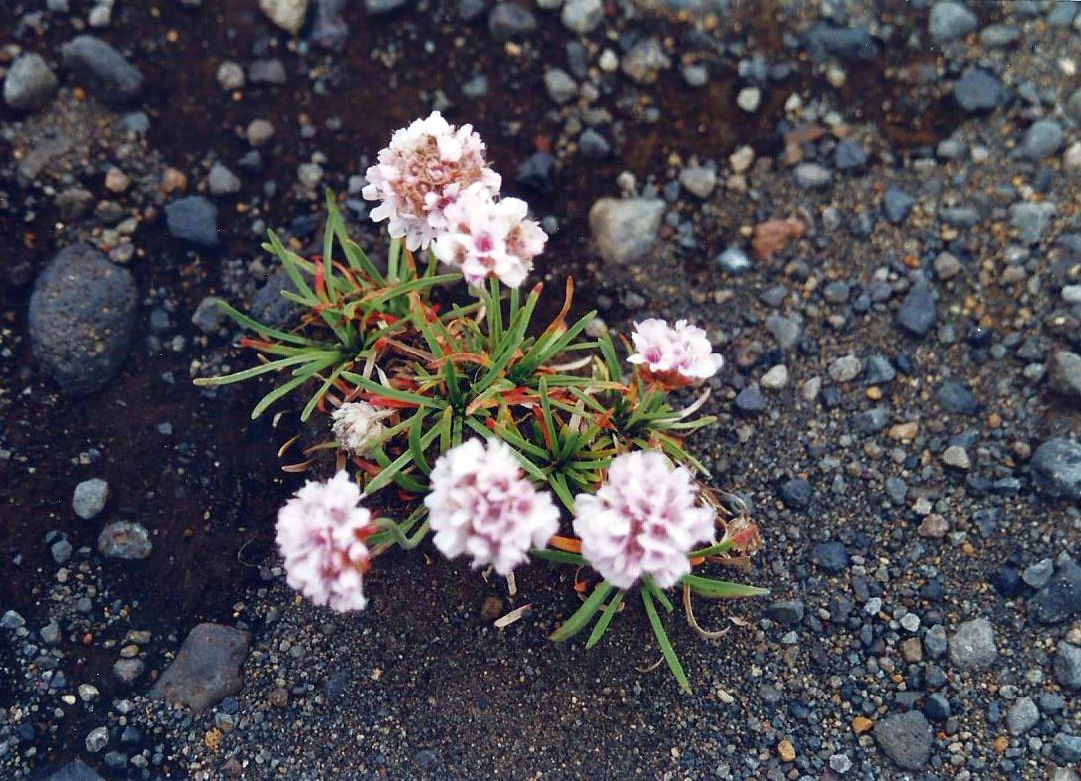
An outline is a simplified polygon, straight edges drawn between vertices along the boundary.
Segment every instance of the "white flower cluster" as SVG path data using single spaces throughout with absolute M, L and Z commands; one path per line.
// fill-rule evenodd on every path
M 574 529 L 582 542 L 582 554 L 603 578 L 619 588 L 628 588 L 644 575 L 650 575 L 658 587 L 667 588 L 675 585 L 690 569 L 688 554 L 698 543 L 710 540 L 713 534 L 715 512 L 697 503 L 697 490 L 688 469 L 674 466 L 660 451 L 634 451 L 618 456 L 611 464 L 606 483 L 594 494 L 579 494 L 576 498 Z
M 632 339 L 636 352 L 627 358 L 630 363 L 643 366 L 646 373 L 651 377 L 667 384 L 676 386 L 700 382 L 715 374 L 723 364 L 722 355 L 712 352 L 712 348 L 704 330 L 681 319 L 672 326 L 662 319 L 651 318 L 635 324 Z
M 547 236 L 537 222 L 527 219 L 527 203 L 515 198 L 499 199 L 500 177 L 486 165 L 484 144 L 471 125 L 452 126 L 437 112 L 394 133 L 389 146 L 378 153 L 378 163 L 367 170 L 367 183 L 362 192 L 365 199 L 382 202 L 370 212 L 373 221 L 387 220 L 391 238 L 404 238 L 409 250 L 430 248 L 440 261 L 459 267 L 470 285 L 478 286 L 491 276 L 512 287 L 520 286 L 531 269 L 534 257 L 543 251 Z
M 527 559 L 529 547 L 543 547 L 558 530 L 559 512 L 547 491 L 537 491 L 525 477 L 510 447 L 498 439 L 471 439 L 447 451 L 437 460 L 430 476 L 431 491 L 425 499 L 436 547 L 449 559 L 463 554 L 471 556 L 473 568 L 492 565 L 499 574 L 506 575 Z
M 319 605 L 327 605 L 335 611 L 363 610 L 367 602 L 363 592 L 363 574 L 369 563 L 369 550 L 364 541 L 373 530 L 370 511 L 358 506 L 361 496 L 359 488 L 346 471 L 340 471 L 328 482 L 307 482 L 279 511 L 276 530 L 276 541 L 283 556 L 288 584 Z

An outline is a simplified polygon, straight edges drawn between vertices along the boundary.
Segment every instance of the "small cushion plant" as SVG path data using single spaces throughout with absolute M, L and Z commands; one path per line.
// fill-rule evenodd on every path
M 364 198 L 380 202 L 370 216 L 387 223 L 390 241 L 384 264 L 374 262 L 349 236 L 331 193 L 321 256 L 306 259 L 293 252 L 271 231 L 265 248 L 280 260 L 294 288 L 281 293 L 300 309 L 296 326 L 288 330 L 268 327 L 224 303 L 225 312 L 255 335 L 239 341 L 259 354 L 259 365 L 225 376 L 196 379 L 198 385 L 219 385 L 275 373 L 286 378 L 253 408 L 253 419 L 290 392 L 314 386 L 299 418 L 328 413 L 331 438 L 306 450 L 305 469 L 321 450 L 337 452 L 337 473 L 327 482 L 308 481 L 280 511 L 276 533 L 289 584 L 314 602 L 341 611 L 365 608 L 363 580 L 374 559 L 392 547 L 412 550 L 431 533 L 437 550 L 508 577 L 530 558 L 591 569 L 599 577 L 581 605 L 551 636 L 563 642 L 593 624 L 586 647 L 598 643 L 629 592 L 638 592 L 664 658 L 683 689 L 691 690 L 657 609 L 675 610 L 665 590 L 680 586 L 688 620 L 696 629 L 690 595 L 717 598 L 762 595 L 766 590 L 693 573 L 695 567 L 743 562 L 762 545 L 756 526 L 701 483 L 707 469 L 684 448 L 684 437 L 716 420 L 696 415 L 709 391 L 684 410 L 672 407 L 672 391 L 700 384 L 723 366 L 700 327 L 650 318 L 634 327 L 623 364 L 610 333 L 586 336 L 594 311 L 568 323 L 574 284 L 568 279 L 562 309 L 539 334 L 532 321 L 544 286 L 519 290 L 548 238 L 520 199 L 499 197 L 500 177 L 486 165 L 484 144 L 470 126 L 454 127 L 436 113 L 396 132 L 367 174 Z M 362 504 L 387 505 L 374 497 L 393 486 L 410 512 L 400 520 L 376 516 Z M 438 291 L 464 279 L 472 295 L 465 304 L 436 300 Z

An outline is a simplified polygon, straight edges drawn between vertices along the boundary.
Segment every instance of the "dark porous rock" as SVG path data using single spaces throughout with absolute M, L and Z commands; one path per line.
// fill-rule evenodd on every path
M 917 337 L 924 337 L 930 330 L 937 318 L 937 310 L 938 296 L 933 287 L 927 284 L 916 284 L 908 293 L 902 303 L 897 318 L 897 323 L 906 332 Z
M 977 67 L 971 67 L 965 71 L 954 87 L 954 97 L 963 110 L 969 113 L 983 113 L 992 111 L 1005 101 L 1006 92 L 998 78 L 985 70 Z
M 258 321 L 271 327 L 280 329 L 290 324 L 299 314 L 298 305 L 283 297 L 282 292 L 287 290 L 294 293 L 298 292 L 289 276 L 282 268 L 268 277 L 266 283 L 253 295 L 249 314 Z
M 906 770 L 922 770 L 929 761 L 932 743 L 932 729 L 930 724 L 921 712 L 913 710 L 908 712 L 889 715 L 876 723 L 873 732 L 874 738 L 879 747 L 895 764 Z
M 1047 625 L 1059 624 L 1081 614 L 1081 568 L 1070 558 L 1059 565 L 1049 582 L 1029 601 L 1038 622 Z
M 867 150 L 860 142 L 853 139 L 842 139 L 837 144 L 834 151 L 834 160 L 837 170 L 852 170 L 862 168 L 866 163 L 868 156 Z
M 76 79 L 84 82 L 100 97 L 110 103 L 121 105 L 132 103 L 141 93 L 144 79 L 142 73 L 111 45 L 96 37 L 89 35 L 80 35 L 62 46 L 62 58 L 64 66 Z
M 783 482 L 780 486 L 779 492 L 782 500 L 786 506 L 792 509 L 804 509 L 810 505 L 813 495 L 813 488 L 807 480 L 800 478 L 793 478 Z
M 1055 756 L 1062 762 L 1069 764 L 1075 764 L 1081 761 L 1081 736 L 1072 735 L 1060 732 L 1054 736 L 1052 743 L 1052 750 Z
M 219 241 L 217 219 L 218 212 L 215 204 L 204 196 L 187 196 L 173 201 L 165 206 L 165 210 L 167 225 L 170 232 L 175 238 L 209 248 L 216 247 Z
M 152 551 L 152 544 L 149 538 L 149 534 L 145 527 L 140 524 L 129 521 L 116 521 L 105 526 L 99 535 L 98 542 L 99 553 L 109 558 L 126 559 L 146 559 Z
M 797 624 L 802 621 L 805 613 L 805 604 L 800 600 L 780 600 L 769 605 L 767 609 L 767 614 L 772 620 L 785 625 Z
M 816 25 L 804 35 L 804 44 L 814 57 L 821 59 L 824 55 L 833 56 L 845 61 L 866 62 L 874 61 L 878 56 L 878 47 L 874 39 L 866 28 L 843 28 L 826 25 Z
M 757 414 L 763 412 L 767 407 L 768 401 L 765 395 L 757 384 L 752 384 L 742 389 L 737 395 L 735 399 L 735 405 L 739 411 L 748 414 Z
M 897 187 L 891 187 L 886 190 L 882 200 L 883 213 L 891 223 L 900 224 L 906 220 L 915 202 L 915 198 Z
M 550 193 L 555 186 L 556 162 L 553 156 L 545 152 L 535 152 L 518 166 L 516 173 L 516 182 L 527 188 L 543 193 Z
M 58 252 L 37 279 L 30 299 L 28 321 L 33 353 L 64 391 L 74 394 L 88 394 L 103 387 L 116 375 L 129 353 L 134 331 L 138 299 L 136 284 L 130 272 L 109 262 L 97 249 L 88 244 L 74 244 Z
M 242 688 L 241 668 L 248 654 L 250 646 L 250 633 L 231 627 L 205 622 L 193 628 L 173 662 L 163 673 L 149 693 L 150 698 L 163 699 L 170 703 L 185 705 L 198 714 L 227 697 L 237 694 Z
M 826 572 L 838 573 L 844 570 L 849 564 L 849 556 L 843 544 L 839 541 L 834 540 L 816 544 L 811 550 L 811 561 Z
M 1067 438 L 1050 438 L 1040 445 L 1033 455 L 1030 464 L 1034 480 L 1038 488 L 1048 495 L 1056 498 L 1081 499 L 1081 443 Z
M 40 777 L 40 781 L 104 781 L 104 779 L 93 769 L 81 760 L 75 760 L 53 772 Z
M 1053 668 L 1056 681 L 1065 688 L 1071 690 L 1081 689 L 1081 648 L 1064 641 L 1059 641 L 1054 659 Z
M 947 412 L 957 414 L 974 415 L 978 410 L 978 403 L 968 384 L 952 379 L 947 379 L 942 382 L 937 391 L 937 400 L 942 409 Z

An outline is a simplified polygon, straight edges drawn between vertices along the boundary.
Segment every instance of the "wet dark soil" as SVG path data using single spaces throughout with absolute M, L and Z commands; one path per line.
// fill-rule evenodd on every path
M 529 191 L 513 183 L 515 168 L 533 152 L 553 148 L 563 123 L 542 90 L 544 65 L 564 66 L 567 35 L 554 15 L 540 14 L 541 29 L 509 57 L 495 50 L 483 19 L 464 25 L 450 2 L 432 11 L 369 20 L 357 2 L 346 11 L 351 34 L 343 53 L 300 57 L 284 36 L 271 36 L 255 3 L 209 0 L 195 13 L 174 2 L 120 3 L 106 38 L 130 54 L 149 80 L 142 108 L 151 116 L 150 141 L 170 163 L 198 181 L 195 167 L 209 152 L 233 162 L 248 150 L 241 131 L 255 117 L 271 118 L 278 132 L 259 181 L 291 182 L 313 148 L 326 152 L 329 181 L 338 187 L 384 144 L 391 130 L 430 110 L 417 87 L 446 95 L 450 118 L 475 123 L 510 191 L 528 198 L 538 214 L 556 214 L 562 225 L 547 254 L 551 279 L 576 274 L 585 304 L 623 284 L 596 272 L 585 217 L 596 198 L 615 194 L 615 177 L 626 168 L 640 178 L 664 174 L 668 154 L 719 159 L 744 143 L 773 154 L 783 143 L 775 131 L 785 97 L 822 84 L 811 62 L 799 60 L 791 78 L 768 89 L 760 113 L 750 118 L 733 105 L 739 83 L 734 68 L 718 57 L 708 88 L 693 91 L 672 71 L 646 97 L 624 80 L 625 99 L 608 102 L 626 132 L 621 153 L 607 160 L 565 166 L 549 191 Z M 190 355 L 149 355 L 140 343 L 117 381 L 83 400 L 62 396 L 34 363 L 24 332 L 29 281 L 55 251 L 51 227 L 56 218 L 48 204 L 27 216 L 17 183 L 0 180 L 0 281 L 3 318 L 0 345 L 17 356 L 0 364 L 0 445 L 16 454 L 1 470 L 0 603 L 22 612 L 35 627 L 48 621 L 47 592 L 55 570 L 44 535 L 53 529 L 66 533 L 74 545 L 94 547 L 101 520 L 81 521 L 70 510 L 71 493 L 79 481 L 97 476 L 110 482 L 113 496 L 104 518 L 137 520 L 153 532 L 154 554 L 143 563 L 107 562 L 109 596 L 131 614 L 130 627 L 181 637 L 198 620 L 230 620 L 237 597 L 260 580 L 256 565 L 271 553 L 274 510 L 299 479 L 278 473 L 274 451 L 292 432 L 247 418 L 259 388 L 243 387 L 208 398 L 189 383 Z M 259 250 L 248 226 L 256 215 L 272 226 L 286 225 L 318 204 L 298 204 L 283 194 L 255 213 L 244 206 L 260 186 L 249 181 L 243 194 L 222 204 L 223 247 L 219 252 L 193 256 L 167 236 L 161 223 L 142 226 L 135 241 L 149 256 L 132 267 L 142 289 L 163 288 L 183 304 L 176 316 L 179 334 L 196 335 L 187 317 L 205 295 L 220 292 L 219 266 L 225 258 L 254 258 Z M 875 64 L 853 70 L 843 98 L 898 145 L 927 145 L 948 133 L 959 118 L 946 99 L 929 98 L 896 75 L 934 62 L 900 63 L 892 51 Z M 227 98 L 216 83 L 215 71 L 224 58 L 247 62 L 254 56 L 281 56 L 290 75 L 287 86 L 251 86 L 240 101 Z M 69 680 L 100 679 L 106 697 L 113 654 L 64 638 Z M 61 43 L 77 33 L 70 23 L 52 20 L 47 29 L 16 32 L 17 43 L 55 61 Z M 767 3 L 748 8 L 736 24 L 758 32 L 759 44 L 781 57 Z M 71 755 L 90 726 L 80 717 L 68 721 L 68 744 L 41 745 L 52 759 Z M 709 241 L 685 261 L 699 269 L 736 226 L 718 226 L 716 247 Z M 13 1 L 0 7 L 0 30 L 10 30 L 31 4 Z M 479 72 L 490 80 L 487 97 L 464 98 L 460 85 Z M 650 22 L 651 35 L 688 35 L 689 25 L 671 20 Z M 661 119 L 652 125 L 641 121 L 641 108 L 656 99 Z M 0 702 L 11 702 L 8 676 L 0 675 Z M 317 128 L 315 141 L 302 138 L 303 123 Z M 16 118 L 0 106 L 0 123 Z M 0 671 L 15 669 L 0 655 Z

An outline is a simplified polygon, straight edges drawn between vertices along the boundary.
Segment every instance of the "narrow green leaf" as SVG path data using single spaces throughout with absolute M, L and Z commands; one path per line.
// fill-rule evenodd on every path
M 294 334 L 275 329 L 265 325 L 238 310 L 223 300 L 218 304 L 225 314 L 242 326 L 259 334 L 266 337 L 301 346 L 313 346 L 318 344 L 310 339 Z
M 335 355 L 320 361 L 316 361 L 295 370 L 293 379 L 279 386 L 264 396 L 257 404 L 250 415 L 253 420 L 257 418 L 276 401 L 304 383 L 316 373 L 325 368 L 339 358 Z
M 334 370 L 324 381 L 320 388 L 311 398 L 301 413 L 300 419 L 302 422 L 307 421 L 319 402 L 344 370 L 348 363 L 343 363 Z
M 689 574 L 683 576 L 680 582 L 690 587 L 694 593 L 707 598 L 729 598 L 763 596 L 770 593 L 768 589 L 728 581 L 712 579 Z
M 572 616 L 559 627 L 551 636 L 552 641 L 561 642 L 569 639 L 584 629 L 605 599 L 614 587 L 606 581 L 601 581 L 585 601 Z
M 412 454 L 410 450 L 406 450 L 401 456 L 384 466 L 381 472 L 372 479 L 365 487 L 365 493 L 370 495 L 381 489 L 393 481 L 397 482 L 401 485 L 400 479 L 407 476 L 397 474 L 412 461 Z M 439 433 L 439 427 L 433 427 L 421 437 L 421 446 L 426 449 Z M 425 486 L 408 477 L 407 481 L 415 486 L 406 489 L 423 493 Z M 378 461 L 380 456 L 386 460 L 386 456 L 381 449 L 374 452 Z
M 299 302 L 309 306 L 314 306 L 320 303 L 303 277 L 297 262 L 298 257 L 284 246 L 277 234 L 272 230 L 267 230 L 272 250 L 282 263 L 283 267 L 299 293 L 301 297 Z
M 565 551 L 545 548 L 543 549 L 535 548 L 530 551 L 531 555 L 536 558 L 554 563 L 581 566 L 587 565 L 586 560 L 581 555 Z
M 686 694 L 691 694 L 691 689 L 689 681 L 669 640 L 655 606 L 648 590 L 644 588 L 640 591 L 648 618 L 665 660 L 680 686 Z
M 194 384 L 198 386 L 209 386 L 229 384 L 245 380 L 268 373 L 278 371 L 288 367 L 311 362 L 315 363 L 332 354 L 337 359 L 338 353 L 329 353 L 322 351 L 307 351 L 296 355 L 276 360 L 224 376 L 200 378 L 194 379 Z
M 648 589 L 653 597 L 664 606 L 667 613 L 672 613 L 674 609 L 674 605 L 664 592 L 660 589 L 649 575 L 645 575 L 643 578 L 644 587 Z
M 605 332 L 598 340 L 599 345 L 607 366 L 610 380 L 617 381 L 621 380 L 622 374 L 621 365 L 611 337 L 609 333 Z
M 618 610 L 625 592 L 620 589 L 608 603 L 594 627 L 588 639 L 585 647 L 588 650 L 595 646 L 603 636 Z
M 688 555 L 689 558 L 701 557 L 715 555 L 728 551 L 733 546 L 733 541 L 729 539 L 701 549 L 691 551 Z
M 416 405 L 422 407 L 441 409 L 447 406 L 446 402 L 440 399 L 433 398 L 410 392 L 388 387 L 353 372 L 343 372 L 341 376 L 348 381 L 358 385 L 368 391 L 391 399 Z
M 431 473 L 431 469 L 424 455 L 424 447 L 421 442 L 422 434 L 422 428 L 425 416 L 422 407 L 412 417 L 412 422 L 409 428 L 409 446 L 414 462 L 421 471 L 428 475 Z

